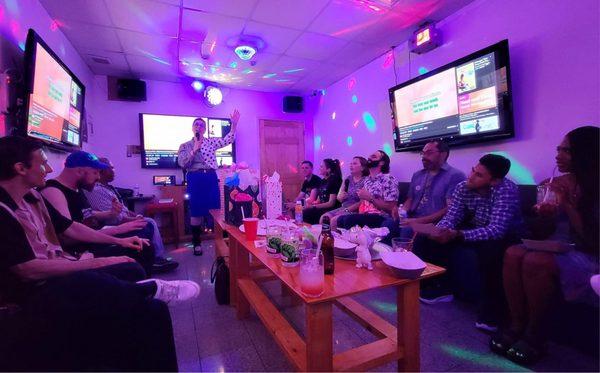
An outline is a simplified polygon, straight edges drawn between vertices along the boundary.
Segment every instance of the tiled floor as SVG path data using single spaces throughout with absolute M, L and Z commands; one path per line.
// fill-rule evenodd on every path
M 214 288 L 210 281 L 210 272 L 214 257 L 214 247 L 212 241 L 206 241 L 203 256 L 193 256 L 189 248 L 180 248 L 172 251 L 168 254 L 180 262 L 180 266 L 176 271 L 159 277 L 166 279 L 188 279 L 196 281 L 201 285 L 202 292 L 199 298 L 190 303 L 172 306 L 171 310 L 180 371 L 292 371 L 292 368 L 275 342 L 254 313 L 246 320 L 237 320 L 233 307 L 217 305 L 214 293 Z M 489 352 L 487 345 L 490 337 L 474 328 L 473 305 L 456 302 L 433 306 L 421 305 L 421 370 L 426 371 L 521 371 L 528 370 Z M 599 371 L 599 363 L 597 359 L 565 346 L 550 344 L 548 356 L 531 368 L 536 371 Z M 334 351 L 339 352 L 376 340 L 373 336 L 348 316 L 334 307 Z M 396 310 L 393 290 L 385 289 L 364 294 L 357 297 L 362 303 L 367 304 L 384 318 L 395 324 Z M 304 318 L 302 306 L 292 306 L 287 298 L 282 298 L 277 282 L 265 283 L 274 301 L 285 310 L 286 316 L 302 336 Z M 394 371 L 397 365 L 393 363 L 379 367 L 375 371 Z

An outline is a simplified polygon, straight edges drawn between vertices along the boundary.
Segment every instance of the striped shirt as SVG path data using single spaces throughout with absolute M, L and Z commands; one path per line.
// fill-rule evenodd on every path
M 108 184 L 104 184 L 97 182 L 91 192 L 84 190 L 84 193 L 89 203 L 94 211 L 107 211 L 112 209 L 112 202 L 115 198 L 122 202 L 114 187 Z M 107 225 L 119 225 L 128 214 L 130 212 L 123 203 L 123 207 L 117 218 L 114 218 L 104 222 Z
M 196 171 L 200 169 L 217 169 L 216 150 L 224 147 L 234 142 L 236 133 L 230 132 L 227 135 L 221 138 L 203 138 L 202 144 L 199 151 L 193 155 L 194 139 L 184 143 L 179 147 L 178 154 L 178 165 L 190 172 Z
M 488 195 L 484 196 L 466 187 L 466 181 L 459 183 L 455 190 L 452 203 L 447 213 L 436 226 L 450 229 L 462 229 L 465 241 L 474 241 L 497 240 L 505 238 L 510 235 L 518 236 L 522 231 L 523 223 L 521 213 L 518 186 L 506 178 L 498 185 L 492 187 Z

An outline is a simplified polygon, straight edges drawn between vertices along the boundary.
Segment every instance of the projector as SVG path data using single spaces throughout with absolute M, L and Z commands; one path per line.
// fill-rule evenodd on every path
M 422 54 L 427 52 L 436 48 L 442 44 L 441 37 L 441 33 L 435 28 L 435 24 L 431 23 L 426 23 L 421 26 L 418 30 L 414 32 L 410 40 L 410 51 L 417 54 Z

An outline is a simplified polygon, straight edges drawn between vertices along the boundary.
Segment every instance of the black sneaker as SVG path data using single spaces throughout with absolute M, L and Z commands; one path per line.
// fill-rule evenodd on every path
M 433 304 L 446 302 L 450 302 L 454 300 L 452 293 L 436 287 L 426 288 L 421 289 L 419 299 L 422 302 L 428 304 Z
M 166 259 L 161 257 L 156 257 L 152 266 L 152 273 L 164 273 L 172 271 L 176 269 L 179 265 L 179 263 L 175 261 L 171 260 L 171 258 Z

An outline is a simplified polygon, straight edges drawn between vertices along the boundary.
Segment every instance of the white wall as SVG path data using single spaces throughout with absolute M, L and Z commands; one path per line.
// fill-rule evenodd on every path
M 467 172 L 482 154 L 493 151 L 503 151 L 512 161 L 511 177 L 520 183 L 538 182 L 550 175 L 554 166 L 555 147 L 569 130 L 580 126 L 600 124 L 600 73 L 599 2 L 595 0 L 477 0 L 438 24 L 445 41 L 442 46 L 421 56 L 411 54 L 410 71 L 406 43 L 396 50 L 398 84 L 417 75 L 420 67 L 431 70 L 504 39 L 509 39 L 512 77 L 513 99 L 516 139 L 453 149 L 449 162 Z M 355 155 L 367 155 L 378 149 L 386 149 L 392 153 L 393 144 L 388 89 L 396 84 L 393 68 L 385 63 L 385 55 L 328 88 L 315 119 L 315 160 L 332 157 L 348 161 Z M 392 172 L 401 180 L 410 180 L 410 175 L 421 167 L 417 153 L 394 153 L 392 159 Z M 362 116 L 367 111 L 375 119 L 376 129 L 372 132 L 367 129 Z M 356 95 L 359 101 L 354 105 L 351 100 L 352 95 Z M 352 78 L 356 83 L 351 90 L 348 84 Z M 357 119 L 359 124 L 356 129 L 353 125 Z M 347 139 L 350 135 L 352 139 L 351 146 Z
M 252 168 L 259 168 L 260 162 L 258 131 L 258 119 L 297 120 L 305 122 L 306 157 L 312 160 L 313 153 L 311 145 L 312 141 L 313 100 L 305 99 L 305 112 L 300 114 L 287 114 L 282 111 L 282 94 L 229 89 L 221 106 L 210 108 L 204 104 L 199 94 L 194 92 L 187 84 L 152 81 L 147 81 L 147 102 L 107 101 L 107 79 L 103 76 L 97 76 L 95 80 L 95 88 L 98 92 L 93 105 L 98 109 L 92 119 L 93 126 L 90 130 L 90 143 L 98 156 L 108 157 L 116 167 L 116 186 L 132 188 L 135 184 L 139 185 L 141 193 L 150 193 L 157 194 L 157 190 L 152 184 L 152 175 L 167 174 L 175 174 L 179 183 L 182 175 L 181 170 L 165 169 L 142 169 L 140 155 L 134 155 L 130 158 L 126 158 L 126 145 L 140 144 L 139 124 L 138 113 L 146 113 L 222 117 L 227 117 L 236 108 L 240 109 L 241 117 L 236 134 L 236 161 L 247 161 Z

